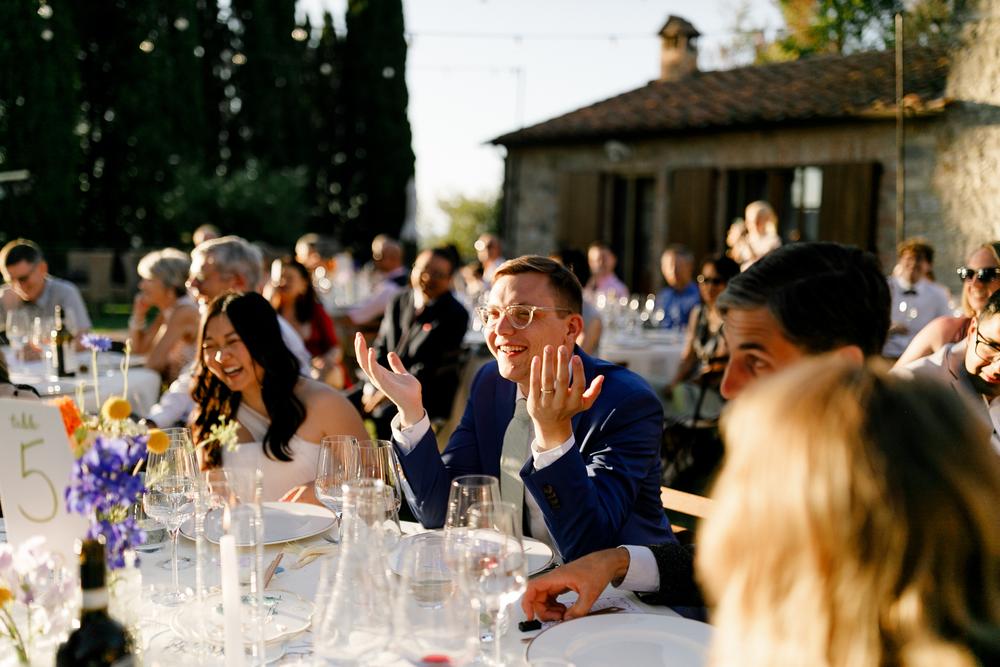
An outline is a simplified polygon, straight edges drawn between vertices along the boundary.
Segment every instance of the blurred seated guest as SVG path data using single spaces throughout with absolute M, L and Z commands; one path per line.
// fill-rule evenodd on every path
M 736 401 L 724 421 L 728 460 L 712 493 L 715 505 L 700 531 L 696 570 L 714 610 L 709 665 L 842 667 L 894 665 L 970 666 L 1000 664 L 1000 523 L 995 519 L 1000 500 L 1000 461 L 989 446 L 988 431 L 968 413 L 967 404 L 950 389 L 929 380 L 906 381 L 830 356 L 805 363 L 766 381 Z
M 259 248 L 238 236 L 226 236 L 205 242 L 192 250 L 187 288 L 199 304 L 199 310 L 203 313 L 214 298 L 228 291 L 259 291 L 262 286 L 262 254 Z M 193 377 L 193 364 L 189 364 L 150 410 L 146 420 L 161 427 L 167 427 L 186 422 L 194 405 L 191 396 Z M 283 341 L 299 362 L 300 373 L 308 374 L 311 366 L 310 357 L 301 337 L 287 321 L 278 315 L 278 321 Z
M 484 271 L 482 263 L 477 260 L 462 266 L 459 272 L 463 283 L 464 289 L 460 299 L 467 307 L 470 311 L 475 308 L 484 293 L 485 288 L 484 275 Z
M 745 210 L 745 221 L 743 227 L 731 228 L 727 241 L 731 246 L 731 257 L 741 265 L 741 269 L 745 270 L 753 263 L 772 250 L 781 246 L 781 240 L 777 232 L 777 217 L 771 205 L 765 201 L 760 200 L 750 203 Z
M 900 356 L 917 333 L 938 317 L 950 317 L 949 294 L 943 287 L 929 280 L 926 275 L 933 263 L 934 249 L 922 239 L 912 238 L 901 242 L 897 249 L 898 262 L 888 280 L 892 297 L 892 322 L 883 355 L 890 359 L 896 359 Z
M 506 261 L 503 255 L 501 240 L 495 235 L 486 233 L 480 236 L 475 243 L 474 247 L 477 253 L 477 257 L 483 268 L 483 279 L 487 290 L 492 283 L 494 278 L 494 274 L 498 267 Z
M 206 439 L 212 426 L 225 419 L 239 422 L 239 446 L 233 451 L 224 450 L 214 441 L 201 450 L 203 467 L 259 467 L 263 472 L 263 499 L 268 502 L 281 499 L 315 501 L 312 489 L 322 438 L 334 435 L 351 435 L 361 439 L 368 438 L 360 417 L 348 401 L 332 388 L 300 374 L 298 361 L 284 344 L 276 313 L 260 293 L 224 293 L 210 303 L 204 317 L 199 340 L 200 355 L 196 365 L 192 395 L 196 405 L 191 425 L 196 445 Z
M 687 327 L 691 312 L 701 301 L 699 287 L 693 280 L 694 257 L 685 246 L 676 244 L 666 247 L 661 256 L 661 271 L 667 285 L 656 295 L 655 310 L 663 312 L 663 318 L 660 324 L 661 328 L 682 331 Z
M 312 358 L 312 367 L 316 372 L 315 376 L 338 388 L 344 388 L 346 380 L 341 362 L 341 352 L 331 318 L 319 302 L 307 268 L 293 258 L 287 256 L 274 262 L 280 268 L 278 284 L 270 288 L 270 302 L 283 319 L 289 323 L 303 339 L 305 346 Z
M 91 329 L 92 324 L 79 289 L 70 282 L 49 275 L 47 263 L 39 246 L 31 240 L 19 238 L 9 242 L 0 249 L 0 270 L 7 284 L 0 288 L 0 303 L 4 311 L 19 310 L 27 311 L 30 317 L 52 318 L 57 305 L 61 306 L 68 328 L 79 341 L 79 335 Z
M 575 343 L 589 355 L 597 355 L 603 328 L 603 324 L 600 313 L 588 299 L 583 299 L 582 306 L 583 328 Z M 566 267 L 584 284 L 584 275 L 589 275 L 586 256 L 580 251 L 572 249 L 563 249 L 548 256 Z
M 993 445 L 1000 454 L 1000 289 L 989 298 L 977 317 L 971 320 L 966 337 L 958 343 L 948 343 L 932 355 L 917 360 L 902 367 L 894 367 L 893 372 L 908 376 L 932 377 L 951 385 L 957 393 L 969 399 L 974 407 L 973 413 L 988 427 L 993 429 Z
M 373 266 L 375 270 L 373 278 L 374 282 L 369 295 L 348 309 L 347 316 L 351 323 L 363 331 L 376 329 L 386 308 L 394 297 L 406 287 L 408 278 L 403 262 L 403 249 L 397 241 L 386 235 L 380 234 L 374 238 L 371 245 Z
M 192 242 L 194 246 L 200 245 L 206 241 L 216 239 L 222 236 L 221 232 L 215 225 L 209 224 L 204 224 L 195 229 L 192 235 Z
M 173 248 L 150 252 L 140 260 L 137 270 L 140 277 L 139 292 L 134 298 L 132 311 L 128 326 L 134 353 L 146 356 L 145 366 L 160 373 L 163 382 L 170 383 L 177 377 L 181 370 L 194 359 L 199 320 L 197 305 L 187 292 L 186 285 L 190 264 L 189 254 Z M 151 307 L 158 311 L 153 321 L 147 326 L 147 314 Z
M 307 268 L 310 275 L 317 266 L 321 265 L 323 261 L 323 257 L 320 247 L 322 240 L 320 235 L 316 233 L 307 233 L 299 238 L 296 242 L 295 247 L 295 260 Z
M 587 259 L 591 275 L 585 286 L 584 290 L 590 300 L 596 302 L 597 295 L 602 294 L 612 298 L 629 297 L 629 289 L 615 273 L 617 258 L 609 246 L 601 241 L 593 241 L 588 248 Z
M 722 376 L 729 358 L 729 353 L 722 330 L 723 318 L 717 307 L 717 301 L 731 279 L 740 273 L 739 266 L 729 257 L 719 255 L 706 258 L 702 263 L 701 272 L 697 277 L 697 288 L 700 292 L 701 302 L 690 313 L 681 360 L 675 377 L 667 390 L 668 395 L 676 396 L 677 392 L 682 392 L 681 396 L 673 403 L 683 405 L 683 415 L 699 419 L 714 419 L 718 417 L 724 403 L 720 390 Z
M 411 288 L 397 295 L 387 308 L 373 346 L 380 361 L 386 364 L 390 352 L 395 353 L 405 368 L 424 386 L 434 388 L 424 397 L 424 406 L 431 421 L 448 418 L 459 383 L 462 341 L 468 328 L 469 313 L 453 295 L 450 288 L 455 266 L 453 256 L 440 247 L 422 251 L 417 257 L 411 272 Z M 390 424 L 397 411 L 393 403 L 372 385 L 367 382 L 363 402 L 365 413 L 373 418 L 380 438 L 389 439 L 392 433 Z
M 964 266 L 958 269 L 958 273 L 963 282 L 962 297 L 962 315 L 940 317 L 932 321 L 917 333 L 897 362 L 895 367 L 900 367 L 918 359 L 932 354 L 948 343 L 957 343 L 965 338 L 971 320 L 978 315 L 991 295 L 1000 288 L 1000 241 L 980 245 L 969 255 Z

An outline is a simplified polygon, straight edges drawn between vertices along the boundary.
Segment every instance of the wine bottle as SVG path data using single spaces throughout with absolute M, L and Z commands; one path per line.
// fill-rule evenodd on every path
M 106 577 L 105 541 L 103 537 L 96 540 L 89 539 L 77 542 L 77 552 L 79 556 L 82 593 L 82 601 L 79 626 L 59 648 L 56 657 L 56 667 L 130 667 L 134 666 L 132 639 L 124 627 L 109 616 L 107 611 L 108 599 Z
M 73 337 L 70 331 L 66 328 L 63 315 L 63 308 L 59 305 L 55 305 L 54 327 L 51 333 L 51 342 L 53 350 L 53 359 L 55 363 L 57 376 L 62 377 L 74 376 L 76 372 L 75 353 L 73 349 Z

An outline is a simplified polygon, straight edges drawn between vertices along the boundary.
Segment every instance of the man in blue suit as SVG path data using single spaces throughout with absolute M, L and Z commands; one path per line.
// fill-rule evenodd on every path
M 380 366 L 362 339 L 356 338 L 357 359 L 368 376 L 400 410 L 393 426 L 394 441 L 412 494 L 413 511 L 426 527 L 438 527 L 444 522 L 451 479 L 468 473 L 499 476 L 503 498 L 525 507 L 525 533 L 553 544 L 567 561 L 602 548 L 635 541 L 670 542 L 675 541 L 659 500 L 659 448 L 662 411 L 658 398 L 641 378 L 625 369 L 588 356 L 572 345 L 583 326 L 581 286 L 573 274 L 559 263 L 540 256 L 525 256 L 506 262 L 497 270 L 487 305 L 479 309 L 487 345 L 496 359 L 476 374 L 463 418 L 441 455 L 422 404 L 422 388 L 394 354 L 388 357 L 391 370 Z

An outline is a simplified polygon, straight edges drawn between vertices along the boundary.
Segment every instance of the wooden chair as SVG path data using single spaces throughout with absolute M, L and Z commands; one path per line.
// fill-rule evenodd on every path
M 711 512 L 713 502 L 710 498 L 661 486 L 661 503 L 664 509 L 700 519 L 706 518 Z M 691 544 L 694 540 L 694 531 L 682 526 L 674 526 L 672 530 L 682 544 Z

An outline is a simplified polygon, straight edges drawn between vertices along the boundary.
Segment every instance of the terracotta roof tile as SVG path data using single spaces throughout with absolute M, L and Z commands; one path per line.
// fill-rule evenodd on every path
M 862 117 L 876 110 L 893 110 L 895 101 L 894 54 L 889 51 L 860 53 L 846 56 L 821 56 L 795 61 L 709 72 L 698 72 L 678 81 L 657 81 L 552 119 L 493 139 L 491 143 L 507 145 L 574 142 L 638 136 L 660 135 L 684 130 L 762 126 L 785 122 L 836 120 Z M 929 49 L 913 49 L 906 51 L 904 65 L 904 89 L 907 96 L 907 106 L 940 108 L 950 61 L 944 51 Z

